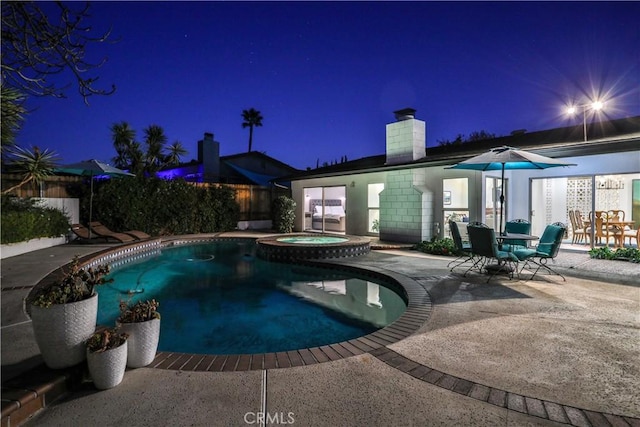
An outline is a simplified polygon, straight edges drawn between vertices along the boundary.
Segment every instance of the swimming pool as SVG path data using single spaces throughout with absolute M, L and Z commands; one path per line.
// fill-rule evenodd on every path
M 151 257 L 128 263 L 114 269 L 110 275 L 115 281 L 99 288 L 99 324 L 113 325 L 118 314 L 118 303 L 121 299 L 135 301 L 154 298 L 159 301 L 162 319 L 159 351 L 207 354 L 243 354 L 275 352 L 314 347 L 353 339 L 373 332 L 393 322 L 403 314 L 407 306 L 404 298 L 379 281 L 325 269 L 270 262 L 256 257 L 256 245 L 254 239 L 234 239 L 164 248 Z

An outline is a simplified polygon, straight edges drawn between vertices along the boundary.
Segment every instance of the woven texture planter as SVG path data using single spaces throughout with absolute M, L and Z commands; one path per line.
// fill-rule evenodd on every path
M 137 368 L 149 365 L 155 358 L 160 336 L 160 319 L 153 319 L 144 322 L 126 323 L 118 323 L 121 330 L 129 335 L 127 342 L 128 348 L 128 355 L 127 366 L 130 368 Z
M 95 387 L 102 390 L 112 388 L 121 383 L 126 369 L 127 357 L 127 344 L 126 342 L 119 346 L 119 347 L 102 352 L 90 352 L 87 348 L 86 354 L 89 371 L 93 380 Z
M 98 303 L 98 295 L 96 294 L 88 299 L 73 303 L 63 304 L 55 304 L 48 308 L 44 308 L 31 305 L 31 312 L 32 325 L 37 343 L 45 363 L 49 368 L 60 369 L 76 365 L 85 360 L 85 341 L 94 333 L 96 326 Z

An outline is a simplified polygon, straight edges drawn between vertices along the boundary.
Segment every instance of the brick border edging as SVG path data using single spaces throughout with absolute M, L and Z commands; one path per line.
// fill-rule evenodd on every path
M 564 424 L 579 426 L 627 426 L 631 427 L 640 425 L 640 418 L 587 410 L 531 397 L 484 385 L 445 373 L 414 361 L 386 347 L 381 347 L 369 353 L 388 365 L 417 379 L 447 390 L 496 406 L 515 411 L 531 416 Z
M 20 425 L 37 412 L 43 409 L 52 402 L 64 395 L 81 383 L 84 376 L 85 368 L 83 363 L 64 370 L 51 370 L 43 364 L 23 374 L 2 383 L 2 397 L 1 426 L 11 426 Z

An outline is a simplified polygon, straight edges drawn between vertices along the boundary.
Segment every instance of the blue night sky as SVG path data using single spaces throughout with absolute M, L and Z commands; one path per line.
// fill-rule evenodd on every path
M 94 2 L 91 7 L 94 36 L 112 27 L 112 39 L 119 42 L 90 46 L 89 59 L 109 58 L 105 65 L 87 75 L 100 76 L 97 87 L 117 86 L 116 94 L 106 97 L 90 97 L 87 107 L 73 86 L 67 91 L 68 99 L 30 98 L 28 106 L 34 108 L 18 138 L 19 145 L 52 149 L 60 155 L 62 164 L 93 158 L 109 162 L 115 156 L 109 128 L 115 122 L 128 121 L 142 142 L 144 128 L 154 123 L 163 127 L 170 143 L 179 140 L 189 152 L 182 160 L 197 158 L 197 142 L 205 132 L 213 132 L 223 155 L 241 153 L 248 149 L 248 129 L 242 129 L 241 110 L 255 108 L 263 114 L 263 127 L 255 128 L 253 148 L 300 169 L 348 156 L 348 160 L 385 153 L 385 124 L 394 121 L 392 111 L 407 107 L 416 108 L 418 118 L 427 122 L 427 146 L 479 130 L 507 136 L 514 129 L 540 130 L 581 123 L 581 119 L 569 119 L 562 113 L 568 100 L 597 96 L 606 97 L 606 114 L 610 119 L 640 115 L 640 2 L 173 2 Z

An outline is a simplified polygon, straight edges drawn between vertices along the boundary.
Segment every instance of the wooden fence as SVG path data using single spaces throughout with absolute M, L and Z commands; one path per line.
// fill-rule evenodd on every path
M 197 183 L 196 186 L 224 186 L 233 188 L 236 193 L 236 201 L 240 208 L 240 221 L 257 220 L 266 220 L 271 219 L 270 213 L 272 200 L 281 195 L 290 196 L 290 190 L 281 188 L 242 184 L 219 184 Z M 70 198 L 66 188 L 71 184 L 82 182 L 84 178 L 79 176 L 50 176 L 39 187 L 29 183 L 10 193 L 22 198 L 38 197 L 51 198 Z M 22 176 L 11 174 L 2 174 L 2 191 L 20 183 Z

